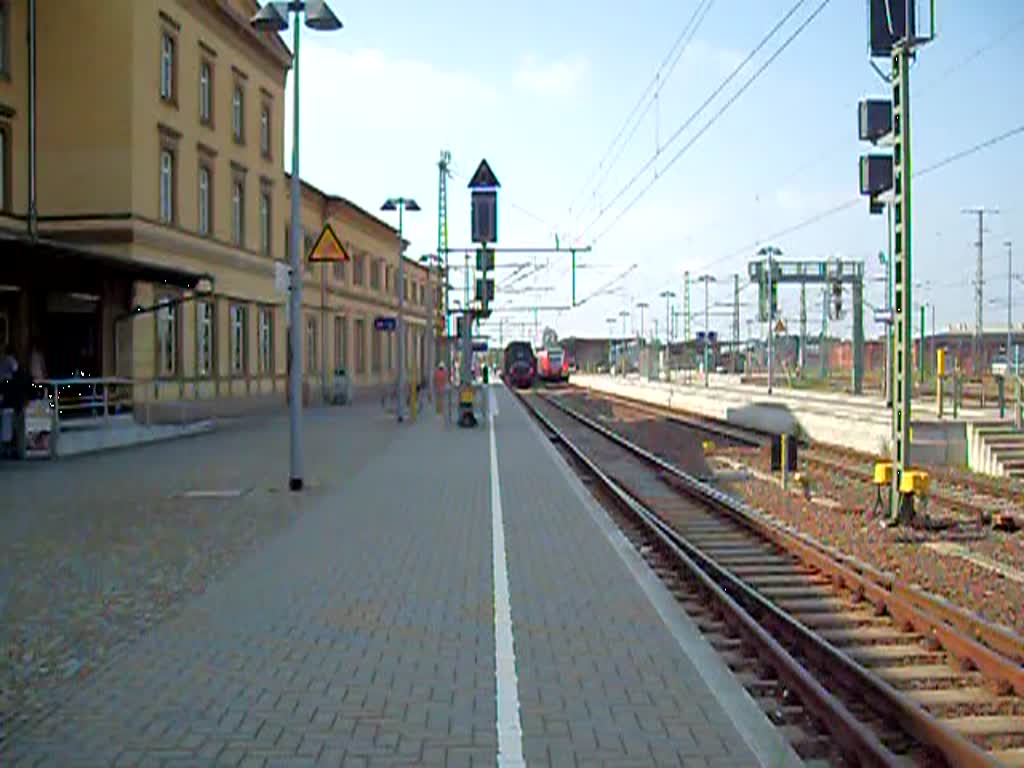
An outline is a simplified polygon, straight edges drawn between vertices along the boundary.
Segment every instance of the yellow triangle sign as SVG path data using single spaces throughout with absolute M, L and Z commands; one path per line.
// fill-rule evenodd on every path
M 350 262 L 350 257 L 338 238 L 330 224 L 326 223 L 308 257 L 309 262 Z

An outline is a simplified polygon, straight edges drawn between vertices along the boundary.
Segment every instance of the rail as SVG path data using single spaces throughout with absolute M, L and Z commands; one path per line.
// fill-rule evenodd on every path
M 694 497 L 789 552 L 816 571 L 827 575 L 834 583 L 851 589 L 897 622 L 933 639 L 953 657 L 966 660 L 1004 691 L 1024 692 L 1024 672 L 1011 660 L 958 633 L 928 609 L 932 607 L 892 589 L 886 589 L 851 562 L 801 534 L 775 526 L 741 502 L 700 481 L 594 421 L 555 401 L 543 399 L 587 428 L 603 436 L 674 479 Z M 731 574 L 716 567 L 697 550 L 663 524 L 656 524 L 663 536 L 667 536 L 731 596 L 791 640 L 797 641 L 803 656 L 819 660 L 850 687 L 872 692 L 870 697 L 919 742 L 939 751 L 952 765 L 994 765 L 995 761 L 976 745 L 836 649 L 831 644 L 778 611 Z M 886 764 L 886 757 L 866 751 L 867 744 L 860 740 L 861 732 L 841 720 L 832 723 L 842 734 L 833 730 L 833 736 L 844 743 L 844 748 L 869 764 Z M 820 717 L 834 703 L 811 695 Z M 579 451 L 562 432 L 555 430 L 560 442 L 580 459 Z M 801 673 L 791 667 L 784 671 L 791 685 Z M 787 668 L 788 663 L 776 657 Z

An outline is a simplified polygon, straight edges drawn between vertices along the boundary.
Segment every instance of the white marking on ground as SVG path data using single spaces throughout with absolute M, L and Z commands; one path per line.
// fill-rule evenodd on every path
M 183 497 L 188 498 L 237 498 L 242 496 L 244 491 L 240 489 L 227 489 L 225 490 L 191 490 L 183 493 Z
M 497 712 L 496 725 L 498 741 L 497 765 L 512 768 L 525 765 L 523 751 L 515 651 L 510 604 L 508 574 L 496 446 L 494 418 L 497 412 L 493 390 L 490 390 L 489 430 L 494 598 L 496 696 Z

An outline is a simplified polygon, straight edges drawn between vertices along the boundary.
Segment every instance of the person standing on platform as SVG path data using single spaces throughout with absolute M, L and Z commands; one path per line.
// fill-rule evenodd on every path
M 436 410 L 438 414 L 442 414 L 442 406 L 447 386 L 448 378 L 444 363 L 438 363 L 438 368 L 434 371 L 433 380 L 434 396 L 435 400 Z

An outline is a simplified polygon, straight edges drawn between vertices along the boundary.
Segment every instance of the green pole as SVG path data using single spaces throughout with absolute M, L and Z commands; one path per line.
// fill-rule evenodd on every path
M 576 307 L 576 250 L 571 250 L 572 264 L 572 306 Z
M 902 521 L 913 514 L 913 497 L 908 497 L 905 502 L 900 490 L 903 473 L 911 468 L 911 443 L 910 438 L 912 374 L 912 309 L 911 158 L 910 103 L 909 73 L 911 53 L 909 40 L 902 40 L 894 46 L 892 57 L 893 124 L 895 128 L 893 149 L 894 159 L 894 241 L 893 246 L 894 294 L 893 409 L 893 474 L 891 498 L 891 521 Z

